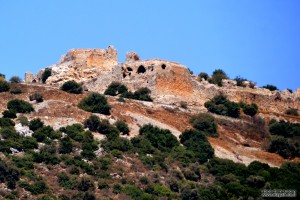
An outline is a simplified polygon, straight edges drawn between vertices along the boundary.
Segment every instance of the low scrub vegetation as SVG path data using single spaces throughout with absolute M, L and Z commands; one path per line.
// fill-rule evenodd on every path
M 208 136 L 214 137 L 218 137 L 217 126 L 217 124 L 214 117 L 210 114 L 204 113 L 199 113 L 199 114 L 192 116 L 190 120 L 191 125 L 196 129 L 203 132 Z
M 16 100 L 12 100 L 7 103 L 7 107 L 9 110 L 13 110 L 17 113 L 29 113 L 33 111 L 34 111 L 34 110 L 33 106 L 29 103 L 23 100 L 15 99 Z
M 69 81 L 66 81 L 60 88 L 60 89 L 69 93 L 78 94 L 79 94 L 83 92 L 83 89 L 81 85 L 75 81 L 73 80 Z
M 134 99 L 144 101 L 153 101 L 150 95 L 151 92 L 152 91 L 147 88 L 141 88 L 134 92 L 128 91 L 128 88 L 124 85 L 118 82 L 112 82 L 108 87 L 104 93 L 106 95 L 115 96 L 120 95 L 120 99 L 121 98 L 127 98 Z M 120 102 L 124 102 L 123 101 L 122 99 L 121 100 Z
M 235 118 L 239 118 L 240 116 L 240 108 L 239 104 L 228 100 L 226 96 L 222 95 L 217 95 L 211 100 L 207 102 L 205 102 L 204 106 L 211 112 L 217 114 L 231 117 Z
M 34 100 L 39 103 L 44 101 L 43 95 L 40 93 L 36 92 L 32 94 L 29 96 L 30 101 L 34 101 Z
M 98 93 L 91 93 L 91 94 L 83 99 L 82 99 L 78 105 L 78 107 L 84 110 L 89 112 L 98 113 L 102 114 L 109 115 L 110 113 L 111 106 L 109 105 L 105 96 Z
M 0 92 L 6 92 L 10 90 L 10 84 L 4 79 L 5 80 L 1 79 L 0 80 Z

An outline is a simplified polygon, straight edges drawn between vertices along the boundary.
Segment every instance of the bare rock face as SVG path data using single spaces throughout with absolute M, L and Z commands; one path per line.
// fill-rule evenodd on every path
M 69 51 L 66 55 L 62 56 L 61 60 L 56 64 L 49 67 L 52 71 L 52 75 L 47 79 L 46 84 L 56 85 L 54 84 L 60 85 L 66 81 L 70 80 L 74 80 L 78 82 L 84 81 L 95 78 L 102 75 L 102 74 L 111 73 L 112 67 L 118 64 L 117 51 L 111 45 L 106 49 L 74 49 Z M 40 72 L 37 76 L 41 76 Z
M 127 52 L 126 57 L 126 62 L 134 62 L 140 60 L 140 59 L 137 53 L 133 52 Z

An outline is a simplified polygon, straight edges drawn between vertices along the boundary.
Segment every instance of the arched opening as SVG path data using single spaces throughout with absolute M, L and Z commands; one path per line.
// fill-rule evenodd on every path
M 147 72 L 146 71 L 145 67 L 142 65 L 140 65 L 137 71 L 138 74 L 143 73 Z
M 134 70 L 130 67 L 127 67 L 127 71 L 132 71 Z
M 124 74 L 123 72 L 123 78 L 127 77 L 126 76 L 125 72 Z
M 165 66 L 167 65 L 163 64 L 161 65 L 162 69 L 165 69 L 167 67 Z
M 37 81 L 35 79 L 31 82 L 33 83 L 36 83 Z

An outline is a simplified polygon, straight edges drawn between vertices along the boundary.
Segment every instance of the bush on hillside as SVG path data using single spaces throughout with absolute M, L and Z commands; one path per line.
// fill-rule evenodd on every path
M 106 95 L 115 96 L 119 94 L 122 94 L 128 92 L 128 88 L 124 85 L 118 82 L 112 82 L 107 88 L 104 93 Z
M 220 69 L 215 70 L 212 74 L 212 76 L 207 80 L 211 83 L 217 85 L 221 87 L 222 85 L 222 80 L 224 79 L 228 79 L 228 77 L 226 73 L 222 70 Z
M 20 77 L 16 76 L 12 76 L 9 81 L 12 83 L 21 83 L 22 81 L 22 79 Z
M 83 124 L 84 124 L 84 127 L 89 129 L 89 130 L 94 132 L 97 131 L 100 124 L 100 120 L 98 116 L 94 115 L 92 115 L 87 119 L 85 120 Z
M 198 77 L 201 82 L 202 79 L 207 80 L 209 77 L 207 73 L 203 72 L 201 72 L 198 76 Z
M 270 141 L 271 141 L 271 143 L 268 149 L 269 152 L 276 153 L 283 157 L 284 158 L 289 158 L 293 157 L 293 152 L 292 154 L 293 149 L 292 148 L 289 144 L 287 139 L 282 136 L 273 136 Z
M 279 89 L 277 87 L 273 85 L 268 84 L 265 86 L 262 87 L 271 91 L 274 91 Z
M 217 124 L 214 117 L 210 114 L 204 113 L 199 113 L 199 114 L 192 116 L 190 120 L 191 125 L 196 129 L 200 131 L 203 131 L 207 136 L 218 137 L 217 126 Z
M 155 148 L 157 148 L 162 151 L 168 151 L 174 147 L 179 145 L 179 142 L 178 142 L 176 137 L 167 129 L 160 129 L 159 127 L 148 124 L 149 125 L 144 125 L 144 126 L 140 128 L 139 132 L 144 138 L 148 139 Z
M 114 124 L 116 127 L 121 133 L 125 135 L 129 135 L 130 130 L 127 124 L 125 124 L 127 123 L 121 120 L 117 120 Z
M 178 137 L 180 138 L 180 142 L 189 150 L 193 152 L 196 156 L 195 157 L 199 159 L 197 160 L 201 163 L 203 163 L 205 162 L 209 159 L 213 157 L 214 153 L 214 151 L 207 139 L 205 135 L 201 132 L 197 130 L 186 130 Z
M 6 118 L 0 118 L 0 126 L 1 128 L 8 127 L 13 127 L 15 125 L 14 121 L 10 120 L 12 119 Z
M 13 110 L 6 110 L 2 112 L 3 118 L 11 118 L 12 119 L 17 117 L 16 114 L 17 113 Z
M 252 117 L 256 115 L 258 110 L 258 108 L 257 104 L 253 103 L 250 105 L 246 104 L 242 102 L 241 101 L 240 105 L 242 109 L 245 114 L 250 116 Z
M 232 117 L 237 118 L 240 116 L 240 107 L 237 103 L 229 101 L 226 96 L 222 95 L 216 95 L 212 100 L 205 102 L 204 106 L 211 112 L 216 114 L 228 116 Z
M 5 92 L 9 91 L 10 88 L 10 84 L 6 81 L 4 80 L 6 79 L 2 80 L 0 78 L 0 92 Z
M 7 103 L 7 108 L 11 110 L 13 110 L 17 113 L 29 113 L 33 111 L 34 111 L 34 110 L 33 106 L 29 103 L 23 100 L 15 99 L 16 100 L 12 100 Z
M 44 98 L 43 100 L 43 95 L 37 92 L 34 93 L 29 96 L 30 101 L 34 101 L 34 100 L 39 103 L 39 102 L 43 102 Z
M 68 81 L 63 84 L 60 88 L 60 89 L 69 93 L 78 94 L 82 93 L 83 91 L 83 89 L 81 85 L 75 81 L 73 80 L 69 81 Z
M 282 120 L 281 120 L 278 122 L 274 120 L 272 120 L 272 122 L 269 127 L 270 134 L 271 133 L 276 135 L 280 135 L 286 137 L 300 136 L 300 124 L 298 123 L 292 123 L 286 122 Z
M 286 110 L 285 113 L 286 114 L 288 115 L 299 116 L 298 110 L 294 108 L 290 108 Z
M 34 119 L 29 122 L 29 126 L 30 130 L 35 131 L 38 129 L 43 127 L 44 125 L 44 124 L 39 118 L 35 118 L 37 119 Z
M 151 91 L 151 90 L 145 87 L 139 89 L 133 93 L 129 91 L 130 92 L 126 92 L 121 95 L 121 97 L 126 98 L 134 99 L 144 101 L 153 101 L 150 95 Z
M 14 85 L 10 88 L 10 93 L 13 94 L 21 94 L 22 93 L 22 89 L 18 86 Z
M 111 108 L 107 101 L 106 97 L 105 96 L 98 93 L 91 93 L 90 95 L 82 99 L 78 105 L 78 107 L 86 111 L 91 112 L 103 114 L 108 115 L 110 114 L 110 110 Z
M 48 78 L 52 75 L 52 70 L 48 68 L 46 68 L 42 74 L 42 77 L 41 78 L 43 83 L 45 83 Z

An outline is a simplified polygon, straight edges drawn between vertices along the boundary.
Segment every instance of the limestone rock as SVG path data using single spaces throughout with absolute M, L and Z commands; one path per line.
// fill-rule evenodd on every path
M 133 52 L 127 52 L 126 55 L 126 62 L 132 62 L 140 60 L 139 55 L 137 53 Z
M 15 129 L 20 135 L 25 136 L 29 136 L 31 137 L 33 133 L 34 132 L 30 130 L 28 126 L 24 126 L 20 123 L 19 123 L 15 125 Z

